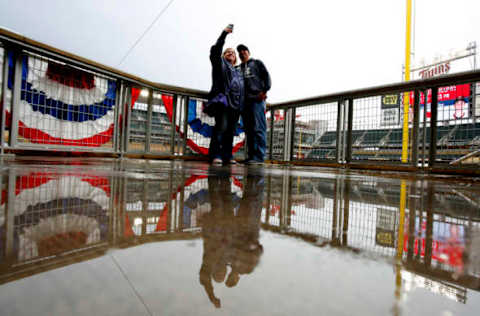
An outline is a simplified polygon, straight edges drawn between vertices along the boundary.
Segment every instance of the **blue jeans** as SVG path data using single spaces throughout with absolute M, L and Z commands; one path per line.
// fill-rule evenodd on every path
M 265 112 L 265 108 L 266 104 L 265 101 L 247 101 L 242 115 L 246 134 L 248 154 L 248 160 L 262 161 L 263 163 L 266 150 L 266 134 L 267 126 Z
M 220 109 L 215 115 L 215 125 L 212 133 L 211 140 L 209 148 L 209 157 L 210 161 L 216 158 L 220 159 L 225 163 L 229 163 L 232 158 L 233 140 L 235 131 L 239 118 L 239 112 L 229 107 Z

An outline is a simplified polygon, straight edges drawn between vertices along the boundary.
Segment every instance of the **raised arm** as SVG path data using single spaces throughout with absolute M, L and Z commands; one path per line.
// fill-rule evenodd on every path
M 210 54 L 210 59 L 212 63 L 213 64 L 221 62 L 223 47 L 225 43 L 226 36 L 230 33 L 232 33 L 232 29 L 228 27 L 226 27 L 222 32 L 220 36 L 217 40 L 215 44 L 211 47 Z

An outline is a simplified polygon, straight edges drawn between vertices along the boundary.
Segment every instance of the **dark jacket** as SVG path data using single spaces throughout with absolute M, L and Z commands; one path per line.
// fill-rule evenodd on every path
M 255 100 L 260 92 L 266 92 L 270 90 L 271 86 L 271 79 L 269 74 L 265 66 L 261 60 L 250 58 L 247 63 L 243 63 L 236 68 L 242 72 L 245 82 L 246 96 L 246 100 L 249 101 Z
M 227 96 L 230 106 L 235 109 L 240 111 L 243 110 L 245 95 L 245 90 L 243 77 L 239 70 L 233 66 L 222 57 L 223 52 L 222 52 L 226 37 L 228 33 L 223 31 L 215 44 L 211 47 L 210 54 L 210 58 L 212 66 L 212 87 L 207 98 L 211 99 L 220 93 L 226 94 L 226 90 L 230 90 Z

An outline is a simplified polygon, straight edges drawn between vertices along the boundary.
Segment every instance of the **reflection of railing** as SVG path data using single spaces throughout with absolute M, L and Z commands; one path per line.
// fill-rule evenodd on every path
M 201 238 L 200 218 L 211 211 L 208 182 L 208 177 L 202 174 L 192 175 L 171 173 L 155 179 L 131 179 L 108 176 L 94 176 L 84 172 L 34 172 L 10 170 L 9 175 L 1 177 L 3 193 L 0 230 L 5 237 L 0 248 L 0 283 L 103 255 L 109 247 L 133 247 L 142 243 Z M 465 259 L 476 245 L 468 243 L 480 229 L 476 188 L 467 187 L 448 193 L 444 187 L 413 182 L 407 188 L 410 193 L 406 206 L 403 230 L 403 246 L 398 247 L 401 221 L 400 185 L 383 185 L 370 178 L 359 180 L 301 178 L 286 176 L 281 178 L 268 175 L 266 180 L 263 210 L 261 220 L 263 229 L 301 239 L 319 246 L 330 246 L 377 260 L 381 258 L 388 260 L 396 258 L 400 248 L 403 269 L 428 280 L 427 285 L 441 292 L 454 289 L 465 297 L 465 288 L 478 289 L 480 270 Z M 233 177 L 227 181 L 238 201 L 245 193 L 244 180 Z M 450 203 L 462 206 L 451 210 Z M 369 197 L 375 191 L 377 199 Z
M 461 192 L 451 192 L 442 187 L 437 187 L 433 184 L 428 184 L 428 189 L 416 182 L 409 186 L 410 196 L 406 202 L 405 219 L 403 225 L 403 237 L 399 239 L 401 220 L 400 185 L 395 185 L 389 182 L 384 185 L 369 178 L 356 181 L 347 181 L 336 179 L 302 179 L 300 185 L 306 186 L 305 182 L 311 182 L 307 186 L 315 188 L 314 198 L 322 202 L 316 201 L 315 206 L 309 206 L 307 201 L 294 201 L 295 185 L 299 185 L 294 178 L 283 178 L 283 184 L 271 178 L 267 198 L 262 216 L 263 229 L 305 240 L 318 246 L 330 246 L 356 253 L 361 252 L 364 257 L 395 259 L 399 254 L 398 240 L 404 240 L 401 255 L 403 267 L 408 271 L 419 273 L 436 284 L 433 288 L 459 288 L 463 294 L 465 287 L 478 290 L 480 278 L 476 261 L 468 261 L 469 254 L 475 253 L 477 245 L 471 245 L 468 241 L 477 238 L 480 231 L 480 219 L 475 196 L 479 193 L 467 187 Z M 287 200 L 279 199 L 278 191 L 280 187 L 288 187 Z M 441 286 L 434 282 L 448 282 Z M 464 296 L 457 300 L 465 302 Z

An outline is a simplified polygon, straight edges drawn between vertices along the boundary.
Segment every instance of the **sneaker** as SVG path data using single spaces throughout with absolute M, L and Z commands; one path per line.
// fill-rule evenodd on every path
M 212 164 L 215 165 L 222 165 L 222 160 L 218 158 L 214 158 L 212 161 Z
M 233 165 L 237 164 L 237 161 L 233 159 L 231 159 L 229 163 Z

